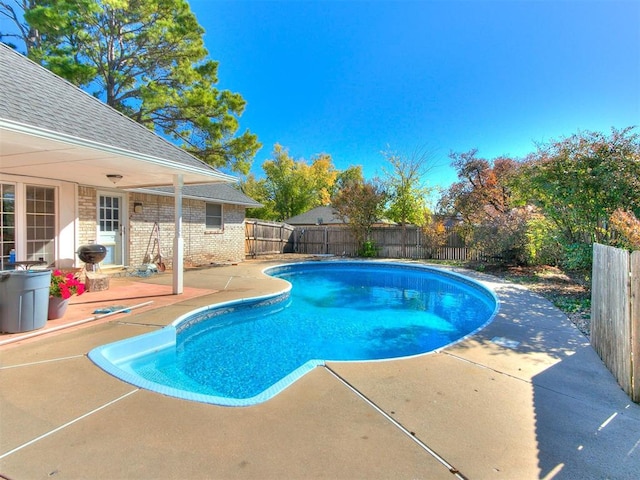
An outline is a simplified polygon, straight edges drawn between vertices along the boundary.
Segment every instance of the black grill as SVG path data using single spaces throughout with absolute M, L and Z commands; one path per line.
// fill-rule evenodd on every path
M 106 247 L 102 245 L 96 244 L 86 244 L 88 245 L 83 245 L 78 248 L 77 254 L 80 260 L 88 264 L 98 264 L 105 258 L 107 251 Z

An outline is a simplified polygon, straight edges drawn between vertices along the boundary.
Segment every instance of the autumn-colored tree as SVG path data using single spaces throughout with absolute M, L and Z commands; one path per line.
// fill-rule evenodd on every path
M 497 217 L 509 211 L 512 205 L 510 182 L 518 167 L 518 163 L 514 160 L 506 157 L 500 157 L 491 161 L 477 157 L 477 148 L 463 153 L 451 153 L 452 165 L 456 170 L 459 181 L 452 184 L 440 200 L 440 208 L 444 211 L 461 215 L 464 220 L 471 224 Z
M 431 212 L 427 212 L 421 228 L 425 243 L 429 248 L 432 256 L 435 250 L 446 245 L 449 233 L 448 233 L 443 220 L 441 217 L 437 217 L 431 214 Z
M 378 180 L 368 181 L 354 181 L 347 182 L 332 198 L 332 206 L 342 220 L 346 223 L 353 234 L 360 253 L 372 257 L 376 250 L 370 242 L 370 235 L 372 227 L 381 218 L 384 213 L 387 195 L 382 184 Z
M 525 235 L 530 211 L 525 208 L 515 208 L 511 190 L 511 183 L 519 168 L 518 161 L 505 157 L 500 157 L 491 161 L 477 157 L 477 149 L 465 153 L 451 153 L 452 165 L 456 170 L 460 181 L 453 183 L 440 199 L 439 208 L 444 213 L 461 217 L 464 222 L 457 229 L 468 244 L 485 252 L 487 256 L 511 262 L 524 262 L 523 239 Z
M 290 156 L 288 150 L 276 143 L 272 155 L 272 159 L 265 161 L 262 166 L 265 173 L 265 179 L 260 181 L 259 188 L 255 188 L 250 196 L 265 205 L 269 206 L 273 216 L 265 219 L 281 221 L 321 205 L 328 205 L 330 201 L 330 194 L 338 174 L 329 155 L 323 154 L 315 156 L 310 164 L 303 160 L 296 160 Z M 244 192 L 249 194 L 248 189 Z M 258 196 L 253 195 L 260 192 Z
M 614 237 L 614 241 L 613 243 L 621 247 L 636 250 L 640 250 L 640 220 L 630 211 L 626 211 L 622 209 L 618 209 L 611 215 L 610 219 L 611 229 L 618 235 Z

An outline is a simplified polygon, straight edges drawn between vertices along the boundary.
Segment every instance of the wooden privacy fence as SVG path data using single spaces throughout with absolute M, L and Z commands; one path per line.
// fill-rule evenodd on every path
M 293 247 L 290 243 L 293 237 L 292 234 L 295 227 L 282 223 L 248 219 L 245 222 L 245 255 L 253 257 L 260 255 L 284 253 L 289 252 L 293 252 Z
M 357 256 L 358 250 L 354 236 L 348 228 L 336 226 L 312 226 L 296 227 L 283 223 L 252 219 L 246 219 L 245 224 L 246 235 L 245 256 L 254 257 L 261 255 L 284 253 L 296 253 L 318 255 Z M 462 238 L 453 231 L 449 232 L 445 245 L 440 247 L 432 247 L 420 228 L 410 227 L 406 229 L 406 241 L 403 248 L 401 227 L 373 227 L 371 234 L 371 240 L 377 248 L 377 256 L 384 258 L 400 258 L 475 261 L 481 260 L 484 256 L 481 251 L 466 247 Z
M 482 252 L 466 247 L 462 239 L 454 231 L 449 232 L 446 244 L 441 247 L 433 247 L 420 228 L 410 227 L 406 229 L 406 240 L 403 247 L 403 235 L 401 227 L 390 227 L 373 227 L 370 238 L 377 249 L 377 256 L 384 258 L 402 258 L 425 259 L 454 260 L 479 260 L 482 256 Z M 348 228 L 327 226 L 306 226 L 296 228 L 293 234 L 293 247 L 295 252 L 307 254 L 325 254 L 343 256 L 354 256 L 358 255 L 358 249 L 354 236 Z
M 591 344 L 623 389 L 634 402 L 640 402 L 640 251 L 630 253 L 625 250 L 594 243 L 593 255 L 591 322 Z

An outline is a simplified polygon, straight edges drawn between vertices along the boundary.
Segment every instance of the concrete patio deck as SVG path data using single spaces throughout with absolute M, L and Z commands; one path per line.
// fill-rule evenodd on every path
M 55 332 L 8 343 L 0 347 L 0 478 L 22 479 L 378 479 L 500 478 L 505 479 L 637 479 L 640 474 L 640 406 L 629 401 L 590 346 L 588 340 L 549 302 L 523 288 L 486 275 L 458 270 L 494 289 L 502 305 L 496 320 L 476 335 L 436 353 L 410 359 L 362 363 L 334 363 L 318 367 L 271 400 L 253 407 L 229 408 L 171 398 L 126 384 L 100 370 L 86 356 L 96 346 L 163 327 L 183 313 L 204 305 L 280 291 L 284 283 L 261 274 L 262 269 L 281 261 L 248 261 L 237 265 L 185 271 L 185 295 L 169 296 L 170 275 L 114 280 L 106 298 L 88 297 L 70 308 L 66 322 L 86 315 L 87 303 L 135 305 L 153 299 L 153 304 Z M 513 349 L 496 337 L 519 342 Z M 136 298 L 123 297 L 134 289 Z

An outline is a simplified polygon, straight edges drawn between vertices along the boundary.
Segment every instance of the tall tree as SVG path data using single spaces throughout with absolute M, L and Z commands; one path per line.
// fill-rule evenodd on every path
M 401 224 L 402 257 L 406 256 L 407 233 L 406 228 L 407 224 L 423 226 L 428 219 L 429 211 L 426 200 L 431 190 L 424 183 L 424 178 L 433 166 L 430 161 L 428 151 L 416 151 L 408 156 L 403 156 L 395 152 L 388 151 L 384 153 L 391 166 L 390 170 L 384 169 L 385 177 L 385 183 L 389 199 L 389 206 L 386 212 L 387 218 Z
M 25 18 L 25 13 L 30 11 L 39 3 L 38 0 L 0 0 L 0 16 L 5 18 L 16 27 L 15 31 L 8 30 L 0 31 L 0 40 L 16 49 L 17 45 L 12 40 L 23 42 L 27 54 L 34 47 L 39 45 L 40 34 Z
M 242 181 L 237 184 L 237 188 L 246 195 L 261 203 L 263 207 L 249 208 L 245 211 L 248 218 L 255 218 L 267 220 L 275 220 L 277 216 L 275 209 L 275 203 L 270 196 L 266 178 L 262 178 L 258 179 L 254 174 L 249 174 Z
M 365 247 L 370 241 L 370 235 L 372 227 L 383 215 L 387 199 L 387 195 L 381 182 L 376 180 L 368 181 L 353 179 L 345 184 L 332 198 L 332 206 L 344 222 L 348 224 L 355 238 L 359 251 L 371 255 L 373 248 Z
M 535 212 L 524 207 L 514 209 L 514 201 L 511 189 L 512 180 L 519 168 L 519 163 L 512 159 L 504 157 L 488 160 L 477 157 L 477 149 L 466 152 L 450 154 L 452 165 L 456 170 L 459 180 L 450 186 L 440 200 L 439 206 L 442 211 L 450 215 L 459 215 L 464 223 L 456 229 L 463 235 L 468 245 L 482 250 L 486 255 L 508 262 L 524 263 L 529 261 L 528 250 L 526 245 L 528 224 Z
M 451 164 L 456 170 L 459 181 L 452 184 L 440 200 L 440 208 L 450 213 L 460 214 L 464 220 L 470 223 L 476 223 L 505 214 L 512 206 L 510 180 L 517 170 L 518 164 L 515 160 L 505 157 L 500 157 L 491 161 L 477 157 L 477 149 L 473 149 L 467 152 L 450 154 Z
M 362 166 L 358 165 L 356 166 L 350 166 L 345 170 L 339 172 L 337 176 L 334 184 L 332 193 L 331 197 L 333 197 L 338 191 L 352 183 L 364 183 L 364 178 L 362 168 Z
M 240 94 L 216 89 L 218 63 L 209 59 L 202 37 L 204 32 L 185 0 L 43 0 L 23 2 L 24 20 L 29 24 L 29 32 L 37 32 L 37 42 L 27 44 L 29 56 L 63 77 L 90 90 L 109 105 L 151 129 L 169 138 L 186 150 L 214 166 L 227 168 L 236 172 L 248 173 L 255 154 L 260 147 L 256 136 L 248 131 L 238 135 L 239 121 L 246 104 Z
M 310 165 L 302 159 L 296 160 L 290 156 L 288 150 L 276 143 L 272 154 L 273 158 L 264 162 L 262 166 L 266 176 L 265 183 L 267 198 L 257 198 L 261 203 L 272 202 L 275 215 L 273 219 L 281 221 L 304 212 L 317 206 L 327 205 L 330 200 L 329 195 L 338 174 L 329 155 L 323 154 L 315 156 Z

